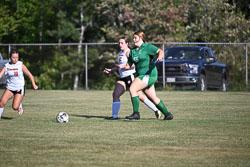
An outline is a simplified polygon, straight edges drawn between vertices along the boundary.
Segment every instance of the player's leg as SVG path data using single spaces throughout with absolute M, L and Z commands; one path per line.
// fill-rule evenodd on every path
M 18 110 L 19 115 L 22 115 L 23 113 L 22 102 L 24 95 L 20 94 L 15 94 L 14 97 L 12 105 L 12 107 L 14 110 Z
M 158 120 L 161 116 L 161 113 L 157 108 L 153 102 L 150 101 L 152 100 L 149 100 L 145 94 L 141 91 L 138 92 L 139 98 L 147 107 L 148 107 L 153 111 L 154 111 L 156 117 Z
M 158 109 L 163 113 L 165 117 L 164 116 L 164 120 L 169 120 L 173 119 L 173 115 L 168 111 L 162 100 L 161 100 L 157 97 L 154 85 L 153 85 L 149 88 L 144 90 L 145 94 L 153 101 Z
M 133 107 L 133 114 L 124 118 L 128 119 L 140 119 L 139 108 L 139 103 L 140 101 L 138 92 L 147 87 L 147 84 L 145 83 L 137 77 L 133 82 L 130 87 L 130 89 L 131 99 Z
M 118 82 L 117 80 L 117 84 L 116 82 L 115 88 L 113 92 L 113 96 L 112 111 L 112 118 L 117 119 L 118 117 L 118 115 L 120 107 L 120 96 L 125 92 L 126 88 L 126 86 L 124 82 L 119 80 Z
M 7 89 L 6 89 L 3 94 L 0 100 L 0 118 L 1 120 L 1 116 L 4 110 L 4 107 L 8 100 L 13 97 L 13 93 Z

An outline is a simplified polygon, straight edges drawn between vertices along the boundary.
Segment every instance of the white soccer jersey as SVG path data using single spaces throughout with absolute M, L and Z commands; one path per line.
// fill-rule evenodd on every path
M 23 89 L 25 82 L 24 83 L 24 78 L 23 74 L 22 65 L 23 63 L 20 61 L 19 61 L 15 64 L 6 63 L 5 66 L 6 67 L 5 74 L 7 81 L 7 83 L 6 88 L 10 90 L 14 91 L 18 90 Z
M 119 52 L 118 61 L 119 64 L 126 64 L 128 60 L 127 55 L 126 57 L 126 52 L 130 51 L 130 49 L 126 49 L 128 50 L 122 51 Z M 134 73 L 135 73 L 135 68 L 132 68 L 128 69 L 119 69 L 120 78 L 123 78 L 128 76 Z

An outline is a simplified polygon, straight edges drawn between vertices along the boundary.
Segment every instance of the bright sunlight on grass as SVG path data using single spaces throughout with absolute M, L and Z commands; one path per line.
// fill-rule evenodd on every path
M 24 113 L 21 117 L 16 112 L 11 109 L 11 105 L 12 101 L 9 101 L 6 106 L 0 122 L 0 166 L 33 166 L 93 166 L 98 167 L 102 166 L 115 167 L 134 167 L 145 166 L 149 167 L 170 166 L 218 166 L 222 167 L 235 166 L 250 166 L 250 93 L 246 92 L 218 92 L 212 91 L 204 92 L 182 91 L 158 91 L 157 93 L 167 106 L 169 111 L 173 113 L 174 119 L 170 121 L 156 120 L 153 112 L 147 108 L 144 104 L 140 103 L 141 120 L 131 121 L 122 118 L 133 113 L 128 91 L 121 97 L 121 109 L 119 114 L 120 120 L 106 120 L 111 115 L 112 91 L 43 91 L 45 90 L 34 91 L 28 90 L 23 103 Z M 69 122 L 65 124 L 56 123 L 56 114 L 63 111 L 68 113 L 70 117 Z

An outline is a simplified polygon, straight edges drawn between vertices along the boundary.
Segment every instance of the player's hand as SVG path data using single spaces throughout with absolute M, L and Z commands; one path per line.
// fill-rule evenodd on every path
M 34 90 L 38 90 L 38 86 L 36 84 L 34 85 L 33 86 Z
M 107 74 L 109 74 L 111 71 L 111 69 L 105 68 L 103 72 Z
M 156 62 L 160 62 L 163 61 L 163 57 L 158 57 L 156 60 Z

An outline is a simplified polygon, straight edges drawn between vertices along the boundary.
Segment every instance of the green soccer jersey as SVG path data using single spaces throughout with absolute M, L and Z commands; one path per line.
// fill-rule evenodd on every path
M 132 64 L 134 63 L 136 68 L 136 72 L 137 76 L 144 75 L 146 75 L 157 74 L 157 70 L 155 65 L 154 63 L 153 56 L 155 56 L 157 54 L 158 48 L 153 45 L 145 43 L 143 43 L 140 48 L 138 48 L 132 49 L 129 55 L 129 57 L 128 62 Z

